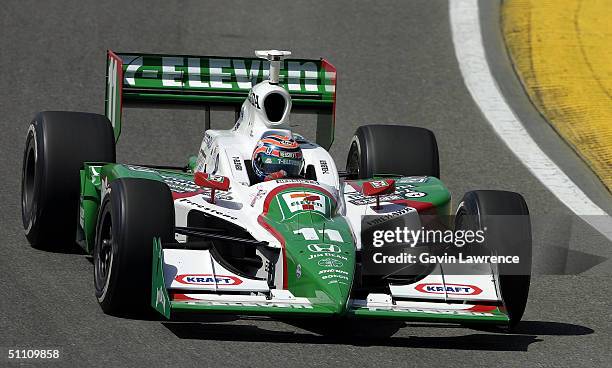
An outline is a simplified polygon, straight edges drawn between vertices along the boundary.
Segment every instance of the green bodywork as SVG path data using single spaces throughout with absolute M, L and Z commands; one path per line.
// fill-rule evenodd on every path
M 374 180 L 395 179 L 396 193 L 413 192 L 418 192 L 426 194 L 421 197 L 413 197 L 408 195 L 404 198 L 413 202 L 417 202 L 423 204 L 423 209 L 416 208 L 421 212 L 428 208 L 432 210 L 431 213 L 442 216 L 446 216 L 451 214 L 451 197 L 450 192 L 446 187 L 442 181 L 434 177 L 415 177 L 419 180 L 411 180 L 411 178 L 394 178 L 386 176 L 387 177 L 375 177 L 372 179 L 350 181 L 359 188 L 364 182 Z M 384 199 L 385 195 L 380 197 Z M 414 203 L 410 204 L 414 207 Z
M 93 254 L 93 248 L 95 240 L 95 234 L 96 224 L 101 198 L 101 183 L 100 172 L 103 165 L 94 163 L 85 163 L 84 167 L 80 172 L 81 193 L 80 197 L 79 224 L 77 234 L 77 241 L 82 248 L 89 254 Z
M 103 181 L 103 177 L 107 184 L 118 178 L 140 178 L 165 182 L 171 186 L 175 190 L 194 190 L 198 188 L 193 182 L 193 175 L 177 170 L 152 169 L 144 167 L 111 163 L 107 164 L 101 163 L 85 163 L 84 168 L 80 171 L 81 185 L 81 189 L 79 219 L 80 222 L 77 237 L 77 241 L 82 248 L 90 255 L 93 251 L 96 225 L 99 209 L 101 202 L 101 196 Z

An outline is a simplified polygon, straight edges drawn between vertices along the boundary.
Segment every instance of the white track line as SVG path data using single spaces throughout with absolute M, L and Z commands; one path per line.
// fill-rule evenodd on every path
M 494 130 L 510 149 L 541 183 L 545 186 L 562 202 L 570 209 L 590 225 L 612 241 L 612 218 L 591 200 L 585 194 L 541 149 L 525 129 L 503 97 L 491 72 L 487 61 L 483 44 L 480 26 L 478 0 L 450 0 L 449 7 L 452 36 L 456 54 L 460 69 L 466 85 L 473 98 Z

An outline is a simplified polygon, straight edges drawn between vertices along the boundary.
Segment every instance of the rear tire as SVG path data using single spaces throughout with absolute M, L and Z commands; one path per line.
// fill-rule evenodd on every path
M 360 179 L 371 178 L 378 175 L 411 176 L 427 176 L 440 177 L 438 149 L 434 133 L 427 129 L 417 127 L 393 125 L 365 125 L 357 129 L 351 143 L 348 156 L 346 169 L 351 178 Z
M 151 294 L 153 237 L 161 237 L 163 243 L 174 241 L 174 207 L 171 193 L 166 184 L 157 181 L 137 178 L 120 178 L 111 182 L 110 191 L 103 200 L 97 223 L 94 251 L 94 275 L 95 293 L 102 310 L 108 314 L 121 315 L 142 314 L 149 310 Z
M 78 222 L 78 209 L 80 190 L 80 170 L 85 162 L 115 162 L 116 157 L 113 130 L 107 118 L 95 113 L 47 111 L 38 113 L 29 127 L 24 154 L 22 172 L 22 219 L 26 237 L 33 246 L 46 249 L 56 249 L 68 242 L 74 242 L 76 238 L 76 230 Z
M 517 255 L 520 259 L 520 264 L 501 263 L 497 265 L 497 272 L 499 279 L 500 294 L 510 320 L 510 327 L 516 326 L 522 318 L 527 303 L 531 276 L 532 244 L 530 220 L 528 208 L 524 199 L 520 194 L 506 191 L 484 190 L 467 192 L 458 206 L 455 224 L 455 230 L 485 230 L 485 245 L 489 253 L 503 255 Z

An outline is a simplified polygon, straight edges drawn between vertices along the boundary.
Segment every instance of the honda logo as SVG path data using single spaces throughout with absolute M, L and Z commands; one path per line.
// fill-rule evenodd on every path
M 340 253 L 341 251 L 340 247 L 336 245 L 332 244 L 309 244 L 307 247 L 310 252 L 316 253 L 325 252 L 336 253 Z

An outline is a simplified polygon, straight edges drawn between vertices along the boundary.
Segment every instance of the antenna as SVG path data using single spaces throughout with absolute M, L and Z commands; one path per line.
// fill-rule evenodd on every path
M 280 62 L 286 57 L 291 55 L 291 51 L 267 50 L 255 50 L 255 55 L 260 58 L 268 60 L 270 63 L 269 80 L 271 84 L 278 84 L 279 82 Z

